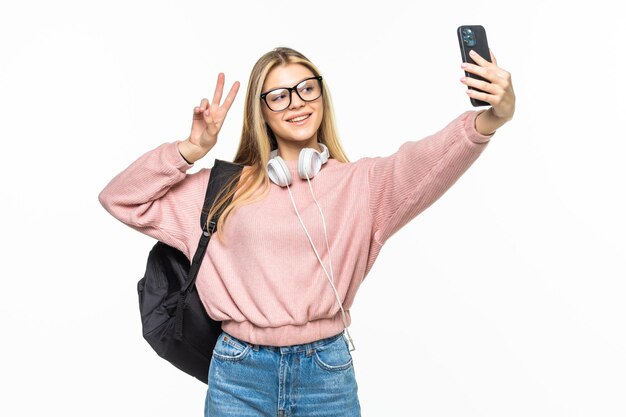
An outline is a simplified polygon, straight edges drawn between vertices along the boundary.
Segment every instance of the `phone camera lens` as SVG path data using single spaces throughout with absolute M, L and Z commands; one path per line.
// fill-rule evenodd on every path
M 468 47 L 476 46 L 476 42 L 475 38 L 474 33 L 471 29 L 467 28 L 463 28 L 461 32 L 462 36 L 463 43 Z

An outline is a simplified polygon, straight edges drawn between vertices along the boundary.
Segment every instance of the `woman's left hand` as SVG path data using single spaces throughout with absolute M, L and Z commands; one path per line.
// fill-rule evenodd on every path
M 477 118 L 477 130 L 484 134 L 492 133 L 499 127 L 508 121 L 511 120 L 515 111 L 515 92 L 514 94 L 510 73 L 504 70 L 497 65 L 497 60 L 490 50 L 491 62 L 488 61 L 475 52 L 471 50 L 470 55 L 477 65 L 466 63 L 462 63 L 462 68 L 466 71 L 473 74 L 479 75 L 490 82 L 475 79 L 470 77 L 465 77 L 461 78 L 461 82 L 469 87 L 481 90 L 483 92 L 468 88 L 467 93 L 469 97 L 487 102 L 492 106 L 488 112 L 483 112 L 482 116 L 486 116 L 481 118 L 484 126 L 479 126 L 479 121 Z

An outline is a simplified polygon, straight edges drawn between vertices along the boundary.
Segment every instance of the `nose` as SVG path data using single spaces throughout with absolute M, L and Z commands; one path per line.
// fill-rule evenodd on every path
M 293 109 L 301 107 L 305 104 L 305 101 L 300 98 L 295 89 L 291 91 L 290 92 L 290 104 L 288 108 Z

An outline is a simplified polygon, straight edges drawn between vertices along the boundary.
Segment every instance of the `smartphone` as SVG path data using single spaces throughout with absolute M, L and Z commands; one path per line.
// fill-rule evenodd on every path
M 491 62 L 490 54 L 487 39 L 486 32 L 483 26 L 479 25 L 463 25 L 458 27 L 457 32 L 458 39 L 463 62 L 474 64 L 476 64 L 471 58 L 469 54 L 470 50 L 473 50 L 489 62 Z M 484 101 L 470 98 L 471 104 L 476 107 L 481 106 L 489 106 L 490 104 Z M 487 80 L 480 76 L 465 71 L 465 75 L 472 78 L 487 81 Z M 469 86 L 468 88 L 480 91 L 480 90 Z

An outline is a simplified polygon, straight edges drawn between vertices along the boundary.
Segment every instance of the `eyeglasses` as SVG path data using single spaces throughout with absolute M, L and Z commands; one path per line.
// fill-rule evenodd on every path
M 278 112 L 287 109 L 291 104 L 292 92 L 295 92 L 302 101 L 309 102 L 318 99 L 322 94 L 322 76 L 317 76 L 303 80 L 293 87 L 289 88 L 280 88 L 274 89 L 260 95 L 260 98 L 265 101 L 267 106 L 271 111 Z

